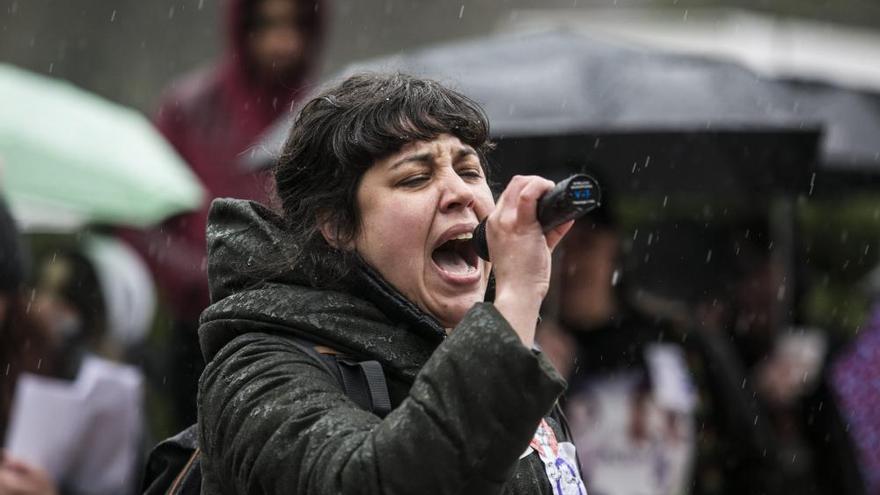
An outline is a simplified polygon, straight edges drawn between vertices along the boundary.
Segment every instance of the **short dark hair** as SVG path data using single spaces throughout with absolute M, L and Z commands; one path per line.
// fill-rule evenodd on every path
M 319 219 L 335 227 L 335 237 L 344 245 L 357 235 L 360 219 L 355 197 L 362 177 L 375 162 L 395 153 L 408 143 L 433 139 L 444 133 L 454 135 L 477 152 L 485 172 L 489 173 L 486 156 L 491 148 L 488 119 L 479 105 L 467 97 L 434 81 L 403 74 L 383 74 L 365 73 L 349 77 L 308 102 L 298 114 L 275 170 L 276 186 L 292 247 L 293 264 L 317 287 L 333 288 L 348 275 L 355 261 L 351 254 L 331 247 L 322 236 L 319 227 Z

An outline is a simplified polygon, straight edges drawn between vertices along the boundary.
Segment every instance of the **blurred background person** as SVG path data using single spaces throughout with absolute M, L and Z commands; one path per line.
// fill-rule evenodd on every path
M 4 201 L 0 197 L 0 367 L 3 371 L 0 375 L 0 445 L 4 445 L 16 386 L 19 376 L 23 373 L 51 374 L 53 362 L 49 358 L 51 342 L 49 333 L 39 321 L 29 315 L 29 297 L 25 294 L 24 283 L 27 263 L 16 227 Z M 0 460 L 0 494 L 15 493 L 30 495 L 53 495 L 58 493 L 55 483 L 44 469 L 22 461 L 3 451 Z
M 115 362 L 145 334 L 153 315 L 152 283 L 143 262 L 118 240 L 85 236 L 79 249 L 60 250 L 39 265 L 34 286 L 25 296 L 25 261 L 11 217 L 3 206 L 0 210 L 0 245 L 3 287 L 0 299 L 0 361 L 6 369 L 0 389 L 0 439 L 7 449 L 0 465 L 0 494 L 117 494 L 132 493 L 138 484 L 144 431 L 141 376 L 135 368 Z M 29 438 L 33 431 L 50 431 L 49 426 L 28 415 L 35 408 L 56 412 L 57 402 L 40 403 L 44 393 L 61 399 L 69 407 L 58 421 L 73 428 L 62 437 Z M 99 382 L 99 395 L 93 395 L 85 381 Z M 144 283 L 130 283 L 137 275 Z M 110 246 L 128 253 L 128 259 Z M 35 381 L 29 375 L 42 377 Z
M 168 348 L 159 354 L 167 360 L 156 367 L 167 381 L 177 428 L 195 422 L 196 383 L 204 365 L 197 342 L 198 316 L 209 302 L 205 271 L 207 207 L 214 197 L 234 197 L 271 203 L 269 174 L 250 170 L 242 164 L 245 151 L 272 122 L 291 112 L 297 101 L 309 91 L 311 78 L 316 68 L 323 36 L 325 12 L 319 0 L 228 0 L 226 26 L 227 47 L 223 57 L 211 67 L 186 75 L 165 92 L 156 115 L 156 125 L 201 180 L 208 193 L 201 210 L 171 218 L 160 227 L 146 232 L 128 232 L 124 235 L 147 259 L 171 313 L 171 333 Z
M 838 355 L 833 359 L 830 368 L 830 384 L 839 403 L 841 413 L 853 440 L 857 454 L 858 465 L 865 479 L 867 494 L 874 495 L 880 494 L 880 269 L 875 268 L 869 277 L 866 289 L 872 302 L 872 306 L 869 317 L 853 341 Z
M 559 257 L 555 299 L 539 332 L 539 342 L 570 382 L 564 406 L 579 453 L 584 480 L 590 493 L 603 495 L 701 493 L 778 494 L 781 487 L 774 463 L 773 447 L 764 423 L 756 424 L 757 413 L 744 380 L 744 372 L 729 346 L 714 331 L 692 329 L 698 322 L 680 309 L 658 311 L 657 305 L 635 300 L 621 281 L 621 240 L 606 196 L 602 208 L 578 221 L 563 245 Z M 684 274 L 679 281 L 685 286 L 696 282 Z
M 774 434 L 773 439 L 779 450 L 781 471 L 788 489 L 807 494 L 865 493 L 864 477 L 859 468 L 854 442 L 858 442 L 859 432 L 852 432 L 850 422 L 843 413 L 849 409 L 834 392 L 831 363 L 836 361 L 845 344 L 840 336 L 820 328 L 784 324 L 779 301 L 785 282 L 781 261 L 773 250 L 767 223 L 753 219 L 738 227 L 739 254 L 737 258 L 739 277 L 734 291 L 726 328 L 745 366 L 762 408 L 766 412 Z

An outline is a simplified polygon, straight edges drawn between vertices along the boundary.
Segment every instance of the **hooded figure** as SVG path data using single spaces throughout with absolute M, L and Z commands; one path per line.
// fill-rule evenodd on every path
M 168 362 L 156 365 L 177 378 L 167 386 L 179 428 L 195 421 L 195 395 L 197 378 L 202 368 L 196 337 L 198 315 L 207 306 L 209 299 L 205 273 L 206 261 L 205 237 L 208 207 L 214 197 L 232 197 L 269 202 L 271 186 L 269 174 L 252 171 L 241 165 L 241 156 L 270 124 L 290 111 L 309 89 L 309 78 L 317 64 L 323 30 L 324 8 L 320 0 L 229 0 L 226 27 L 228 45 L 224 55 L 215 65 L 186 76 L 173 84 L 163 97 L 156 118 L 157 127 L 190 166 L 208 191 L 204 206 L 199 210 L 172 218 L 156 229 L 145 231 L 127 231 L 122 234 L 146 260 L 166 304 L 170 306 L 173 325 L 170 341 L 159 355 Z
M 148 262 L 176 316 L 194 322 L 209 301 L 205 280 L 205 235 L 208 205 L 214 197 L 233 197 L 266 201 L 270 189 L 267 175 L 254 173 L 240 166 L 240 156 L 271 123 L 291 110 L 296 101 L 308 90 L 309 78 L 316 66 L 322 38 L 324 13 L 318 0 L 229 0 L 226 27 L 228 45 L 224 55 L 215 65 L 195 72 L 172 84 L 162 98 L 156 118 L 157 127 L 189 165 L 209 192 L 202 209 L 170 220 L 162 228 L 136 243 L 147 256 Z

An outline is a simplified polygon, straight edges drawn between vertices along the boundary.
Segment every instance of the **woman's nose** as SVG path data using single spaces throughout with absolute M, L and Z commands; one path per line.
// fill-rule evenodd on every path
M 453 172 L 445 175 L 442 183 L 443 187 L 440 208 L 442 212 L 449 212 L 458 209 L 472 207 L 474 203 L 475 199 L 474 193 L 470 185 L 460 176 L 457 173 Z

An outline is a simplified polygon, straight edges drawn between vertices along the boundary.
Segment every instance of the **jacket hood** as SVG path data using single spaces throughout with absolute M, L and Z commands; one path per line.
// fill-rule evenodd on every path
M 202 313 L 199 334 L 204 357 L 208 362 L 227 343 L 241 334 L 255 332 L 290 334 L 329 346 L 339 351 L 376 359 L 393 371 L 411 380 L 446 334 L 438 322 L 406 299 L 371 268 L 362 263 L 346 283 L 350 290 L 341 292 L 311 288 L 306 277 L 284 261 L 289 259 L 282 217 L 256 202 L 231 199 L 216 199 L 211 205 L 208 228 L 208 277 L 212 304 Z
M 288 111 L 295 100 L 307 92 L 307 86 L 317 68 L 326 30 L 327 0 L 294 0 L 300 8 L 311 12 L 305 25 L 307 37 L 303 63 L 299 71 L 288 80 L 269 83 L 257 79 L 247 45 L 249 19 L 260 0 L 227 0 L 225 20 L 226 50 L 218 69 L 220 80 L 225 90 L 229 108 L 237 109 L 256 122 L 255 126 L 262 130 L 284 112 Z

